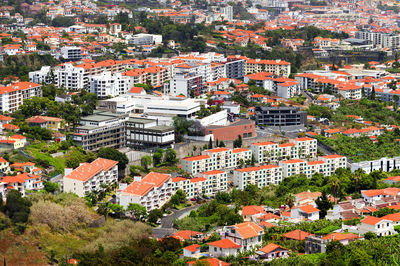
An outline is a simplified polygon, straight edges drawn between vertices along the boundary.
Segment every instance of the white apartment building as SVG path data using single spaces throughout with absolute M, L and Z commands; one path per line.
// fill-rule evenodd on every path
M 368 174 L 374 171 L 380 171 L 389 172 L 395 169 L 400 169 L 400 157 L 397 157 L 389 158 L 384 157 L 378 160 L 364 161 L 355 163 L 351 163 L 350 167 L 352 172 L 354 172 L 358 169 L 362 169 L 364 172 Z
M 65 46 L 61 48 L 60 53 L 61 53 L 61 57 L 66 60 L 78 60 L 82 58 L 82 51 L 81 47 L 73 46 Z
M 245 61 L 245 65 L 244 69 L 245 74 L 248 74 L 262 72 L 267 72 L 272 73 L 278 76 L 288 77 L 291 71 L 291 65 L 289 62 L 281 60 L 272 60 L 252 59 L 241 56 L 234 55 L 232 56 L 228 56 L 228 59 L 232 60 L 235 59 L 244 59 Z
M 182 95 L 186 97 L 189 97 L 198 96 L 204 93 L 203 85 L 204 81 L 203 80 L 203 76 L 196 74 L 198 75 L 191 73 L 182 74 L 184 73 L 180 73 L 178 74 L 177 74 L 171 79 L 170 84 L 170 93 L 175 96 Z
M 299 94 L 300 94 L 300 87 L 298 82 L 292 81 L 286 81 L 288 82 L 278 83 L 276 86 L 276 93 L 278 97 L 287 98 L 285 99 L 291 98 Z
M 29 72 L 29 76 L 30 82 L 41 84 L 43 83 L 48 84 L 52 82 L 51 71 L 51 67 L 49 66 L 42 66 L 40 70 Z
M 84 197 L 88 193 L 94 191 L 98 191 L 102 189 L 102 185 L 109 185 L 118 182 L 118 162 L 116 161 L 101 158 L 97 158 L 96 160 L 91 163 L 84 163 L 75 169 L 65 169 L 65 175 L 63 178 L 63 186 L 64 192 L 70 193 L 68 192 L 74 193 L 80 197 Z
M 88 77 L 88 90 L 92 93 L 96 93 L 99 98 L 103 98 L 109 96 L 113 97 L 124 94 L 128 92 L 130 88 L 130 80 L 128 76 L 124 76 L 120 73 L 116 73 L 112 74 L 112 73 L 108 71 L 102 73 L 98 75 L 92 75 Z
M 315 158 L 317 153 L 317 140 L 306 137 L 298 138 L 291 140 L 288 143 L 280 144 L 273 142 L 260 142 L 251 144 L 251 150 L 254 155 L 257 162 L 260 163 L 265 163 L 276 162 L 282 159 L 312 158 Z
M 197 156 L 189 157 L 181 159 L 181 166 L 184 171 L 188 173 L 195 174 L 202 172 L 206 172 L 208 171 L 215 170 L 214 165 L 210 165 L 210 161 L 211 157 L 208 155 L 201 155 Z
M 120 187 L 121 189 L 117 191 L 117 202 L 125 208 L 127 208 L 130 203 L 136 203 L 146 207 L 147 211 L 150 211 L 162 207 L 171 197 L 175 191 L 175 185 L 172 180 L 171 175 L 159 173 L 151 172 L 142 179 L 133 181 L 132 183 L 124 187 Z
M 232 162 L 236 162 L 234 164 L 236 163 L 236 166 L 239 165 L 240 160 L 243 160 L 245 163 L 248 159 L 249 161 L 252 157 L 252 152 L 250 149 L 242 148 L 234 148 L 232 151 Z
M 346 168 L 346 164 L 347 160 L 346 157 L 339 155 L 328 155 L 319 157 L 319 160 L 315 161 L 308 161 L 300 159 L 294 159 L 282 161 L 279 162 L 279 166 L 282 167 L 283 177 L 288 177 L 290 176 L 303 174 L 310 178 L 311 178 L 313 174 L 318 173 L 322 174 L 325 176 L 329 176 L 333 174 L 338 168 Z
M 227 148 L 216 148 L 214 149 L 206 150 L 202 153 L 209 156 L 210 156 L 209 163 L 209 168 L 214 168 L 211 170 L 218 169 L 224 169 L 236 167 L 236 162 L 233 162 L 232 157 L 232 150 Z
M 67 63 L 62 66 L 54 69 L 54 73 L 55 83 L 57 87 L 64 87 L 68 90 L 79 90 L 83 88 L 87 84 L 88 76 L 88 75 L 83 67 L 76 67 L 69 63 Z
M 41 85 L 36 83 L 28 82 L 18 82 L 5 86 L 0 86 L 0 112 L 5 113 L 3 112 L 8 112 L 12 113 L 18 109 L 21 104 L 22 106 L 24 99 L 29 99 L 33 97 L 42 97 L 42 92 Z
M 344 156 L 336 154 L 334 154 L 330 155 L 320 156 L 319 159 L 320 160 L 324 161 L 327 165 L 328 163 L 328 174 L 326 175 L 330 175 L 336 171 L 336 169 L 341 168 L 346 168 L 347 166 L 347 158 Z
M 343 98 L 347 99 L 351 99 L 358 100 L 362 98 L 362 87 L 355 85 L 350 85 L 350 84 L 338 88 L 336 89 L 337 93 L 343 96 Z M 335 92 L 335 89 L 334 90 Z
M 232 21 L 233 19 L 233 7 L 231 5 L 227 5 L 227 6 L 222 8 L 222 10 L 226 20 L 228 21 Z
M 225 171 L 213 170 L 215 171 L 204 172 L 199 174 L 193 178 L 189 178 L 177 177 L 172 179 L 174 186 L 175 191 L 180 189 L 185 192 L 187 198 L 190 199 L 200 197 L 204 195 L 210 196 L 214 196 L 218 192 L 226 191 L 227 187 L 227 175 Z
M 251 184 L 256 185 L 260 188 L 273 184 L 279 184 L 282 180 L 283 177 L 282 172 L 282 168 L 276 165 L 263 165 L 261 166 L 251 167 L 239 169 L 236 169 L 233 174 L 233 184 L 240 190 L 244 190 L 247 185 Z
M 153 45 L 153 44 L 157 45 L 162 43 L 162 35 L 148 34 L 144 33 L 140 33 L 132 36 L 132 37 L 129 41 L 130 44 L 139 45 Z
M 297 159 L 293 159 L 289 160 L 280 161 L 278 165 L 282 168 L 283 176 L 286 177 L 303 174 L 308 174 L 308 170 L 307 163 L 305 160 Z
M 302 137 L 300 138 L 296 138 L 291 141 L 298 147 L 299 157 L 300 158 L 315 158 L 317 154 L 317 140 L 312 138 L 306 137 Z

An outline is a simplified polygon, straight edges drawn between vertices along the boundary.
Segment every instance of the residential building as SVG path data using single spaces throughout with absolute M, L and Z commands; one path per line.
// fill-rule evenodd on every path
M 97 97 L 101 98 L 110 97 L 108 96 L 114 97 L 128 92 L 130 87 L 130 80 L 128 76 L 124 76 L 120 73 L 116 73 L 112 74 L 111 72 L 107 71 L 97 75 L 93 75 L 89 76 L 88 81 L 88 91 L 97 95 Z
M 17 82 L 6 86 L 0 86 L 0 112 L 4 113 L 5 112 L 10 112 L 10 113 L 14 112 L 18 109 L 20 105 L 22 105 L 24 100 L 29 99 L 33 97 L 42 97 L 42 92 L 41 85 L 36 83 L 28 82 Z
M 200 252 L 200 245 L 196 244 L 192 244 L 192 245 L 187 246 L 183 248 L 183 257 L 195 257 L 199 256 Z
M 276 165 L 263 165 L 259 166 L 251 167 L 239 169 L 235 169 L 233 177 L 233 184 L 240 190 L 244 190 L 247 185 L 251 184 L 256 185 L 260 188 L 273 184 L 279 184 L 282 180 L 283 177 L 282 172 L 282 168 Z
M 19 191 L 22 195 L 22 196 L 26 196 L 26 193 L 30 190 L 36 190 L 36 191 L 40 190 L 44 188 L 42 181 L 42 177 L 41 176 L 29 173 L 23 173 L 13 176 L 5 176 L 0 178 L 0 182 L 1 192 L 0 192 L 5 200 L 7 193 L 11 190 L 15 190 Z
M 230 61 L 228 57 L 228 61 L 225 64 L 225 74 L 226 78 L 233 79 L 239 79 L 244 77 L 245 71 L 245 62 L 243 59 L 231 60 Z
M 64 119 L 59 118 L 55 117 L 41 116 L 35 116 L 25 119 L 29 126 L 37 126 L 51 130 L 59 130 L 64 128 L 65 124 L 65 123 Z
M 88 78 L 87 71 L 85 71 L 84 67 L 74 66 L 70 63 L 66 63 L 61 66 L 54 69 L 54 75 L 55 83 L 57 87 L 63 87 L 67 89 L 68 90 L 76 91 L 82 89 L 87 83 Z
M 74 193 L 80 197 L 84 197 L 88 193 L 94 191 L 98 191 L 103 189 L 103 185 L 107 185 L 116 184 L 118 181 L 118 162 L 116 161 L 101 158 L 97 158 L 96 160 L 90 163 L 84 163 L 80 164 L 80 166 L 73 170 L 71 169 L 65 169 L 65 174 L 63 178 L 63 188 L 64 192 L 69 192 Z
M 320 210 L 311 205 L 305 205 L 303 206 L 297 206 L 291 209 L 291 218 L 294 219 L 310 220 L 313 221 L 319 220 L 319 212 Z
M 82 49 L 81 47 L 73 46 L 63 46 L 60 51 L 61 55 L 62 58 L 67 61 L 73 61 L 82 59 Z
M 276 244 L 272 243 L 271 243 L 256 251 L 256 252 L 258 259 L 263 260 L 270 260 L 280 258 L 286 258 L 289 256 L 288 253 L 288 249 L 282 247 Z
M 275 126 L 286 126 L 303 125 L 303 126 L 307 124 L 306 113 L 301 111 L 296 107 L 274 107 L 260 106 L 256 106 L 255 111 L 256 125 Z
M 170 199 L 174 192 L 174 185 L 172 180 L 171 175 L 152 172 L 139 181 L 134 181 L 127 186 L 122 186 L 117 192 L 117 202 L 125 208 L 129 206 L 130 203 L 136 203 L 146 207 L 147 211 L 160 208 Z
M 51 83 L 54 78 L 54 74 L 52 77 L 52 73 L 51 68 L 50 66 L 42 66 L 40 70 L 29 72 L 29 76 L 30 82 L 41 84 L 43 83 L 47 84 Z
M 181 95 L 185 96 L 186 97 L 192 97 L 200 95 L 204 93 L 203 88 L 203 76 L 199 75 L 196 75 L 192 73 L 188 73 L 186 74 L 176 74 L 172 79 L 170 85 L 171 94 L 176 96 Z
M 380 218 L 372 216 L 368 216 L 362 220 L 360 224 L 358 224 L 357 228 L 359 233 L 364 234 L 368 232 L 371 232 L 376 234 L 379 236 L 387 236 L 396 234 L 398 233 L 394 230 L 393 223 L 391 220 L 387 220 L 383 218 Z
M 384 157 L 378 160 L 364 161 L 363 161 L 355 163 L 351 163 L 350 166 L 352 172 L 354 172 L 358 169 L 362 169 L 364 172 L 368 174 L 374 171 L 378 171 L 389 172 L 395 169 L 400 169 L 400 157 L 396 157 L 390 158 Z
M 209 253 L 214 257 L 223 257 L 231 255 L 236 255 L 240 252 L 249 251 L 261 246 L 262 242 L 262 235 L 264 234 L 264 230 L 259 226 L 252 222 L 243 222 L 245 223 L 238 224 L 231 226 L 225 228 L 225 233 L 222 237 L 222 239 L 214 242 L 208 243 L 209 247 Z
M 400 196 L 400 189 L 395 187 L 391 187 L 387 188 L 381 189 L 361 190 L 361 198 L 367 203 L 373 204 L 374 203 L 384 198 L 392 197 L 396 197 Z
M 140 33 L 132 36 L 132 37 L 129 41 L 130 44 L 139 45 L 139 46 L 146 45 L 153 45 L 153 44 L 157 45 L 162 43 L 162 35 L 148 34 L 144 33 Z

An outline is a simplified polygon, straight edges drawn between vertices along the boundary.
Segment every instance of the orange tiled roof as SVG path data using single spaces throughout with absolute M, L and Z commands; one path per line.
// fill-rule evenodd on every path
M 206 243 L 210 246 L 218 247 L 223 249 L 227 249 L 231 248 L 235 249 L 242 248 L 240 247 L 242 246 L 238 245 L 231 240 L 229 239 L 224 239 L 216 241 L 210 243 Z
M 102 158 L 97 158 L 96 160 L 91 163 L 86 163 L 82 164 L 70 173 L 63 178 L 66 178 L 73 179 L 81 181 L 86 181 L 88 180 L 97 174 L 102 171 L 107 171 L 111 169 L 113 167 L 119 163 L 116 161 L 111 160 Z

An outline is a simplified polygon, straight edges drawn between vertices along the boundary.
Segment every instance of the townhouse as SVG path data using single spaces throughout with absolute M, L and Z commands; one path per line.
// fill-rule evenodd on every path
M 151 172 L 141 179 L 137 180 L 137 179 L 127 186 L 122 184 L 117 192 L 117 202 L 125 208 L 129 207 L 129 204 L 134 203 L 139 204 L 145 207 L 149 211 L 162 207 L 171 197 L 175 191 L 175 187 L 171 175 L 159 173 Z
M 18 109 L 20 105 L 22 105 L 24 100 L 29 99 L 33 97 L 42 97 L 42 92 L 41 85 L 36 83 L 28 82 L 18 82 L 5 86 L 0 86 L 0 112 L 5 113 L 3 112 L 8 112 L 12 113 Z
M 88 193 L 101 190 L 104 185 L 109 185 L 118 183 L 118 170 L 117 161 L 110 160 L 102 158 L 97 158 L 96 160 L 90 163 L 83 163 L 75 169 L 73 170 L 69 168 L 65 168 L 65 174 L 63 178 L 63 190 L 68 193 L 70 192 L 75 194 L 80 197 L 84 197 Z
M 279 184 L 282 180 L 283 176 L 282 167 L 275 165 L 263 165 L 259 166 L 237 169 L 234 170 L 233 175 L 233 184 L 240 190 L 244 190 L 247 185 L 251 184 L 256 185 L 260 188 L 273 184 Z

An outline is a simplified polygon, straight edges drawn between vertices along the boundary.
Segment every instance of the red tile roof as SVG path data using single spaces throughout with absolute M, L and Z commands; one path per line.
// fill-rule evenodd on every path
M 196 244 L 192 244 L 194 245 L 191 245 L 183 248 L 193 253 L 194 252 L 195 252 L 200 249 L 200 245 Z
M 297 229 L 296 230 L 283 234 L 283 237 L 290 239 L 299 240 L 305 240 L 305 237 L 311 235 L 311 234 Z
M 265 213 L 264 207 L 260 206 L 250 205 L 252 206 L 245 206 L 242 208 L 242 212 L 241 215 L 252 215 L 261 213 Z
M 203 236 L 203 233 L 195 231 L 187 230 L 182 230 L 173 234 L 171 237 L 184 241 L 182 240 L 189 240 L 193 237 L 198 235 Z
M 370 225 L 374 225 L 384 220 L 382 219 L 384 218 L 380 218 L 371 216 L 368 216 L 362 220 L 361 219 L 361 223 L 369 224 Z
M 269 244 L 260 249 L 259 251 L 261 251 L 268 254 L 269 253 L 270 253 L 276 250 L 276 249 L 280 249 L 287 250 L 287 249 L 282 247 L 279 245 L 272 243 Z
M 210 246 L 218 247 L 223 249 L 227 249 L 231 248 L 234 249 L 238 249 L 242 247 L 239 245 L 238 245 L 231 240 L 229 239 L 223 239 L 221 240 L 215 241 L 210 243 L 206 243 Z
M 63 178 L 67 178 L 82 181 L 86 181 L 102 171 L 108 171 L 113 167 L 119 163 L 116 161 L 111 160 L 102 158 L 97 158 L 96 160 L 91 163 L 86 163 L 82 164 L 67 175 Z

